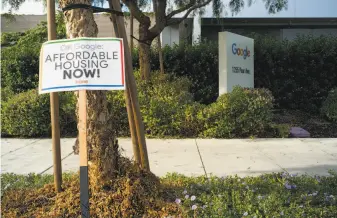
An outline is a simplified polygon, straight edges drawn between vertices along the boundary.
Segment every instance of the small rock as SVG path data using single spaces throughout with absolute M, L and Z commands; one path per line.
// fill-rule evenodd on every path
M 302 128 L 298 127 L 293 127 L 290 129 L 290 133 L 291 137 L 296 138 L 308 138 L 310 137 L 310 133 Z

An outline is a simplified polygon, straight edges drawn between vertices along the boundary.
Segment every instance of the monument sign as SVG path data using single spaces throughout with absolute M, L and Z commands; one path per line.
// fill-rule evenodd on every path
M 219 95 L 231 92 L 234 86 L 238 86 L 250 88 L 254 88 L 254 40 L 250 38 L 239 35 L 233 33 L 227 32 L 219 32 Z

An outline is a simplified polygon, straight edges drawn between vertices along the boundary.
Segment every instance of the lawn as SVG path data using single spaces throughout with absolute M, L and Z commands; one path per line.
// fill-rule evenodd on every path
M 160 179 L 161 193 L 162 207 L 154 206 L 150 203 L 145 209 L 133 207 L 134 210 L 145 210 L 146 217 L 268 217 L 337 217 L 337 175 L 334 171 L 330 176 L 321 177 L 317 176 L 313 177 L 305 175 L 290 175 L 286 173 L 268 174 L 257 177 L 248 177 L 240 178 L 236 176 L 220 177 L 188 177 L 176 174 L 170 174 Z M 52 185 L 45 185 L 53 182 L 53 177 L 49 175 L 18 175 L 5 173 L 1 175 L 1 185 L 2 195 L 1 212 L 4 217 L 26 217 L 38 214 L 42 217 L 48 217 L 53 210 L 53 205 L 58 203 L 58 199 L 53 192 Z M 98 198 L 95 194 L 91 199 L 91 211 L 93 218 L 103 212 L 105 207 L 109 207 L 103 198 Z M 78 185 L 78 174 L 64 174 L 65 192 L 69 189 L 73 189 L 74 194 L 79 198 L 78 187 L 72 187 Z M 79 205 L 71 205 L 68 210 L 59 210 L 59 215 L 69 217 L 71 207 L 75 209 L 73 213 L 79 215 Z M 152 201 L 157 201 L 143 193 L 143 198 Z M 125 193 L 120 190 L 115 190 L 114 193 Z M 115 214 L 110 217 L 120 217 Z M 70 204 L 77 204 L 73 200 Z M 132 195 L 133 200 L 138 199 Z M 66 205 L 67 200 L 63 199 Z M 115 204 L 110 200 L 111 205 Z M 101 201 L 103 204 L 96 203 Z

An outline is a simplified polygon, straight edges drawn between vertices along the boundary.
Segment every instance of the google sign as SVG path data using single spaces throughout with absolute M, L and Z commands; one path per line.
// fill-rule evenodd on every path
M 219 32 L 219 73 L 219 95 L 224 93 L 228 93 L 232 91 L 234 86 L 238 86 L 252 88 L 254 87 L 254 40 L 250 38 L 240 35 L 226 31 L 222 32 Z
M 245 49 L 239 48 L 237 48 L 237 44 L 235 43 L 233 43 L 232 46 L 232 52 L 234 55 L 243 56 L 243 59 L 246 59 L 246 57 L 250 57 L 250 50 L 248 50 L 247 45 Z

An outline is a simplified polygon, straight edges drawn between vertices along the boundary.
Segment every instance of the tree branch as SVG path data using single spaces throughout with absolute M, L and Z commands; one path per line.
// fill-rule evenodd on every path
M 166 1 L 157 0 L 153 0 L 153 3 L 155 15 L 155 25 L 148 31 L 150 31 L 152 35 L 156 36 L 160 34 L 163 29 L 165 28 L 166 24 L 166 5 L 167 7 Z
M 174 11 L 174 12 L 170 13 L 166 18 L 167 18 L 166 22 L 166 26 L 168 26 L 178 24 L 187 18 L 190 13 L 194 10 L 205 6 L 211 2 L 213 0 L 207 0 L 206 2 L 199 4 L 196 5 L 187 10 L 187 11 L 183 17 L 179 18 L 175 18 L 169 17 L 171 14 L 175 15 L 176 14 L 175 12 L 179 11 L 178 13 L 180 13 L 185 10 L 181 10 L 182 8 Z M 185 8 L 187 6 L 186 4 L 183 8 Z M 189 5 L 193 0 L 188 4 Z
M 194 0 L 190 0 L 190 2 L 184 6 L 178 9 L 173 11 L 165 17 L 168 19 L 169 19 L 173 17 L 173 16 L 182 12 L 188 9 L 194 5 L 196 1 Z
M 150 22 L 150 18 L 143 13 L 139 8 L 136 2 L 137 1 L 131 0 L 122 0 L 122 1 L 129 9 L 132 13 L 133 15 L 139 22 L 150 26 L 151 20 Z
M 159 22 L 165 22 L 166 20 L 166 11 L 167 3 L 166 1 L 158 0 L 157 5 L 156 3 L 157 8 L 156 8 L 157 10 L 155 11 L 156 15 L 156 24 L 159 20 Z

